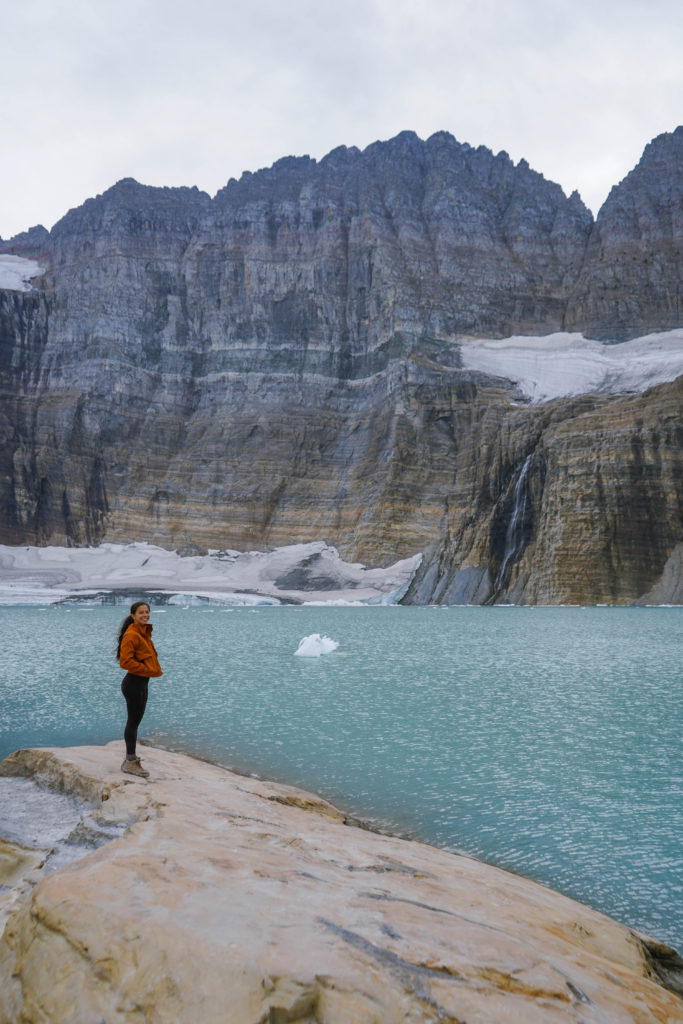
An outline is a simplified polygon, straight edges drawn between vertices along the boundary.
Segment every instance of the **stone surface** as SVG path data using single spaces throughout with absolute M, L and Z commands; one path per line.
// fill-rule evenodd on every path
M 681 559 L 677 552 L 683 519 L 683 377 L 639 395 L 612 400 L 590 396 L 545 404 L 541 408 L 511 407 L 482 391 L 477 401 L 456 411 L 469 422 L 456 433 L 468 441 L 458 453 L 458 471 L 442 537 L 426 554 L 407 595 L 408 602 L 479 603 L 498 600 L 532 604 L 649 603 L 678 603 L 681 595 Z M 512 538 L 509 530 L 516 517 L 517 527 Z
M 152 775 L 149 783 L 120 775 L 121 743 L 105 746 L 18 752 L 2 763 L 2 773 L 31 776 L 46 785 L 90 799 L 103 823 L 127 823 L 126 833 L 71 865 L 39 880 L 13 911 L 0 942 L 0 1020 L 5 1024 L 81 1024 L 147 1021 L 162 1024 L 293 1022 L 328 1024 L 422 1022 L 549 1024 L 554 1021 L 672 1023 L 683 1021 L 683 1001 L 671 988 L 681 985 L 683 963 L 674 952 L 554 892 L 501 870 L 412 841 L 379 835 L 347 823 L 342 813 L 317 796 L 289 787 L 240 776 L 184 756 L 146 748 L 144 760 Z
M 438 133 L 424 143 L 409 131 L 361 151 L 341 147 L 320 161 L 292 157 L 230 183 L 213 198 L 195 189 L 157 189 L 126 179 L 67 215 L 48 233 L 38 227 L 0 247 L 46 267 L 31 292 L 0 291 L 0 543 L 77 545 L 144 540 L 172 549 L 258 549 L 319 540 L 333 544 L 345 559 L 382 567 L 429 548 L 439 552 L 433 587 L 415 586 L 412 599 L 520 600 L 557 602 L 568 599 L 565 583 L 577 571 L 581 600 L 629 602 L 653 593 L 668 599 L 680 584 L 670 522 L 682 500 L 675 424 L 654 439 L 663 393 L 657 389 L 604 419 L 597 410 L 612 407 L 591 399 L 592 418 L 572 399 L 546 413 L 526 409 L 513 386 L 461 366 L 461 341 L 467 337 L 549 333 L 572 327 L 613 339 L 679 324 L 681 129 L 651 142 L 638 168 L 614 190 L 596 223 L 581 202 L 521 163 Z M 576 433 L 587 459 L 601 451 L 599 480 L 593 462 L 572 465 L 583 510 L 545 506 L 547 497 L 563 490 L 567 460 L 539 452 L 529 469 L 535 542 L 557 568 L 517 587 L 516 575 L 537 571 L 525 536 L 500 579 L 516 475 L 545 429 L 544 416 Z M 634 498 L 649 528 L 635 543 L 623 512 Z M 629 455 L 632 440 L 646 462 Z
M 647 333 L 650 329 L 661 330 L 681 325 L 683 316 L 683 125 L 673 132 L 660 135 L 647 146 L 637 167 L 620 183 L 613 188 L 600 211 L 590 235 L 581 271 L 568 303 L 566 325 L 570 331 L 575 324 L 592 337 L 621 340 Z

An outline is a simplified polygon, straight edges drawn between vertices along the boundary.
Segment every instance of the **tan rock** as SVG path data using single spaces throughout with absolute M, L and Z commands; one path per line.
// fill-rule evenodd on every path
M 462 439 L 443 537 L 426 555 L 408 593 L 408 602 L 453 604 L 498 601 L 521 604 L 589 604 L 680 603 L 683 583 L 679 546 L 681 513 L 683 506 L 681 424 L 683 377 L 640 394 L 619 397 L 583 396 L 534 407 L 510 407 L 506 398 L 492 389 L 480 389 L 476 406 L 456 407 L 456 435 Z M 507 563 L 508 531 L 517 497 L 522 498 L 521 526 L 515 555 Z M 517 487 L 524 472 L 526 483 L 520 494 Z
M 555 1022 L 683 1022 L 683 1001 L 659 981 L 666 960 L 675 980 L 676 956 L 600 914 L 539 885 L 487 865 L 413 842 L 346 825 L 344 815 L 320 798 L 289 787 L 244 777 L 179 754 L 147 749 L 144 760 L 152 775 L 149 782 L 121 776 L 119 742 L 107 746 L 18 752 L 2 764 L 3 774 L 23 774 L 98 798 L 100 819 L 133 822 L 125 834 L 69 866 L 41 879 L 10 918 L 0 944 L 0 1021 L 4 1024 L 85 1024 L 122 1022 L 160 1024 L 288 1022 L 442 1022 L 548 1024 Z
M 39 877 L 36 873 L 42 866 L 49 851 L 41 849 L 26 848 L 18 844 L 0 838 L 0 928 L 4 928 L 5 922 L 12 912 L 18 900 L 22 898 Z

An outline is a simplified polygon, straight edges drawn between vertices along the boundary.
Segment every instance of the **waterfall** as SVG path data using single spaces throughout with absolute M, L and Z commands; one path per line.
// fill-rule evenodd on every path
M 503 584 L 508 566 L 520 555 L 524 545 L 524 530 L 527 520 L 528 490 L 527 479 L 528 471 L 533 455 L 529 454 L 525 461 L 514 488 L 512 513 L 506 529 L 504 558 L 495 582 L 494 592 L 500 590 Z

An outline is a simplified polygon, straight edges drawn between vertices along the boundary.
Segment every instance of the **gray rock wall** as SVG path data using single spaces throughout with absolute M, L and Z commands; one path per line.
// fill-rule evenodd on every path
M 600 339 L 623 340 L 654 331 L 677 327 L 683 322 L 683 132 L 682 125 L 671 133 L 660 135 L 647 146 L 637 167 L 619 184 L 612 189 L 591 231 L 579 278 L 569 297 L 566 319 L 568 329 L 582 331 L 589 336 Z
M 292 157 L 230 183 L 213 199 L 195 189 L 152 189 L 127 179 L 65 216 L 49 234 L 37 227 L 0 249 L 39 259 L 47 271 L 32 293 L 0 292 L 0 541 L 75 544 L 142 539 L 169 546 L 253 547 L 325 539 L 347 556 L 383 565 L 432 546 L 438 562 L 426 561 L 413 600 L 565 600 L 572 563 L 587 541 L 582 527 L 574 546 L 547 527 L 547 495 L 561 490 L 565 464 L 537 454 L 528 486 L 538 508 L 516 551 L 500 577 L 516 472 L 545 434 L 539 412 L 513 404 L 514 392 L 460 366 L 458 338 L 574 329 L 615 339 L 679 324 L 681 129 L 651 142 L 639 167 L 614 190 L 595 224 L 577 194 L 569 197 L 526 165 L 438 134 L 423 143 L 409 131 L 361 151 L 341 147 L 320 161 Z M 674 439 L 636 487 L 652 539 L 638 547 L 590 548 L 580 599 L 635 600 L 656 585 L 671 548 L 680 490 Z M 596 445 L 649 444 L 636 420 L 605 437 L 599 412 L 591 419 L 570 402 L 554 405 L 553 421 L 600 433 L 582 445 L 591 460 Z M 624 468 L 615 455 L 600 486 L 584 485 L 598 516 L 612 517 L 616 538 L 628 536 L 611 473 Z M 556 552 L 554 576 L 530 558 L 532 550 Z M 655 423 L 663 400 L 659 391 L 645 400 L 645 421 Z

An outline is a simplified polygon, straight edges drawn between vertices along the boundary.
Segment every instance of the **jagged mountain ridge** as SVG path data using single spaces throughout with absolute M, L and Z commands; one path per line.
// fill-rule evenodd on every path
M 599 214 L 590 235 L 580 274 L 569 300 L 565 323 L 567 329 L 582 330 L 590 337 L 624 340 L 635 335 L 679 326 L 683 319 L 682 267 L 683 261 L 683 126 L 673 132 L 661 135 L 648 144 L 639 163 L 618 186 L 613 187 Z
M 614 341 L 680 323 L 681 156 L 683 128 L 650 143 L 638 168 L 614 189 L 595 222 L 576 194 L 569 197 L 522 162 L 460 144 L 443 132 L 422 143 L 412 132 L 361 151 L 341 147 L 320 161 L 287 157 L 269 169 L 232 181 L 213 199 L 195 189 L 155 189 L 127 179 L 65 216 L 49 234 L 35 229 L 0 248 L 39 259 L 47 272 L 33 293 L 0 292 L 0 355 L 3 387 L 1 487 L 4 542 L 74 543 L 142 539 L 167 545 L 254 547 L 325 538 L 349 557 L 384 563 L 429 547 L 413 597 L 467 600 L 636 600 L 656 585 L 680 538 L 680 429 L 675 385 L 656 389 L 638 414 L 623 400 L 598 398 L 577 402 L 553 403 L 549 424 L 564 437 L 589 429 L 599 449 L 611 450 L 603 426 L 614 405 L 630 410 L 613 430 L 620 452 L 599 468 L 609 479 L 596 489 L 596 458 L 589 456 L 578 491 L 561 503 L 562 543 L 545 535 L 549 496 L 566 483 L 567 466 L 540 455 L 539 442 L 556 449 L 538 419 L 549 414 L 511 404 L 514 395 L 503 383 L 460 368 L 458 337 L 548 333 L 570 326 Z M 636 505 L 627 497 L 607 508 L 612 475 L 622 473 L 632 447 L 657 456 L 658 476 Z M 500 581 L 511 503 L 522 466 L 530 455 L 527 537 Z M 636 543 L 623 523 L 623 509 L 643 506 L 646 523 Z M 592 529 L 574 520 L 578 497 L 596 504 Z M 628 254 L 639 290 L 634 304 L 624 269 Z M 641 260 L 636 243 L 646 213 L 648 230 Z M 602 530 L 611 539 L 591 550 Z M 660 197 L 669 188 L 669 212 Z

